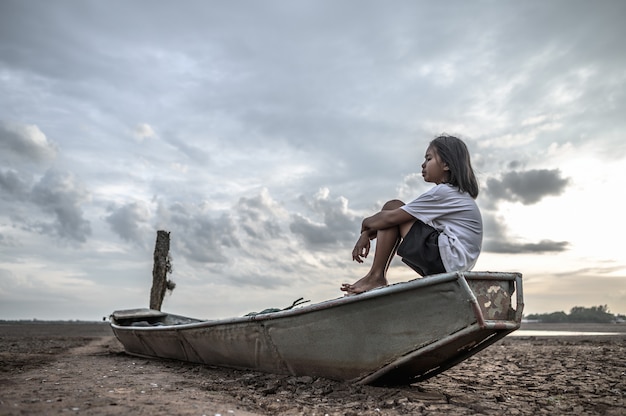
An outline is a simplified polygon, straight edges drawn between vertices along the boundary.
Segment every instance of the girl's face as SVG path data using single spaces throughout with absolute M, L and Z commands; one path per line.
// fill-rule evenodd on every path
M 431 183 L 440 184 L 446 182 L 449 177 L 449 167 L 440 158 L 435 148 L 431 146 L 427 150 L 425 156 L 425 160 L 421 166 L 422 168 L 422 175 L 425 181 Z

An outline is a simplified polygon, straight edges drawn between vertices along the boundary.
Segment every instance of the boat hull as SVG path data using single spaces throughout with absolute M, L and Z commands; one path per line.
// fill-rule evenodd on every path
M 377 289 L 360 295 L 345 297 L 291 310 L 217 321 L 203 321 L 147 310 L 114 312 L 111 318 L 113 331 L 128 353 L 141 356 L 167 358 L 203 364 L 294 375 L 306 375 L 371 384 L 408 384 L 433 376 L 481 350 L 519 327 L 523 308 L 520 273 L 467 272 L 441 274 Z M 140 321 L 147 322 L 146 326 L 134 326 Z

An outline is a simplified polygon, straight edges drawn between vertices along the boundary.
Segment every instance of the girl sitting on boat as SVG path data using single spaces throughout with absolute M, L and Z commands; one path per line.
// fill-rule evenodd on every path
M 387 285 L 386 273 L 393 256 L 397 253 L 407 265 L 423 276 L 446 272 L 471 270 L 480 254 L 483 231 L 481 214 L 475 200 L 480 190 L 471 163 L 467 147 L 463 141 L 453 136 L 442 135 L 429 142 L 421 172 L 425 182 L 435 183 L 434 187 L 407 204 L 399 200 L 388 201 L 378 213 L 363 220 L 360 235 L 352 252 L 352 260 L 362 263 L 370 252 L 370 240 L 377 239 L 373 262 L 369 272 L 354 284 L 343 283 L 340 289 L 348 294 L 356 294 Z

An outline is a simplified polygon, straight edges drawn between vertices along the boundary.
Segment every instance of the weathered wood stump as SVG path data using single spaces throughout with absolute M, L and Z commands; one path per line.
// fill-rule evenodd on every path
M 150 296 L 150 309 L 158 310 L 160 311 L 165 294 L 168 289 L 172 290 L 174 285 L 167 280 L 167 276 L 171 271 L 171 264 L 169 256 L 170 240 L 170 233 L 166 231 L 161 230 L 157 231 L 157 236 L 154 253 L 153 280 Z

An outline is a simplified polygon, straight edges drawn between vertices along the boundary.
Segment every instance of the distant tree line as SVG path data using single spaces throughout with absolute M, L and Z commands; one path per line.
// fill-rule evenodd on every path
M 609 312 L 607 305 L 602 305 L 600 306 L 593 306 L 589 308 L 577 306 L 573 307 L 568 315 L 564 311 L 541 314 L 532 314 L 525 316 L 525 319 L 530 320 L 534 320 L 547 323 L 601 323 L 626 322 L 626 316 L 622 315 L 615 315 Z

